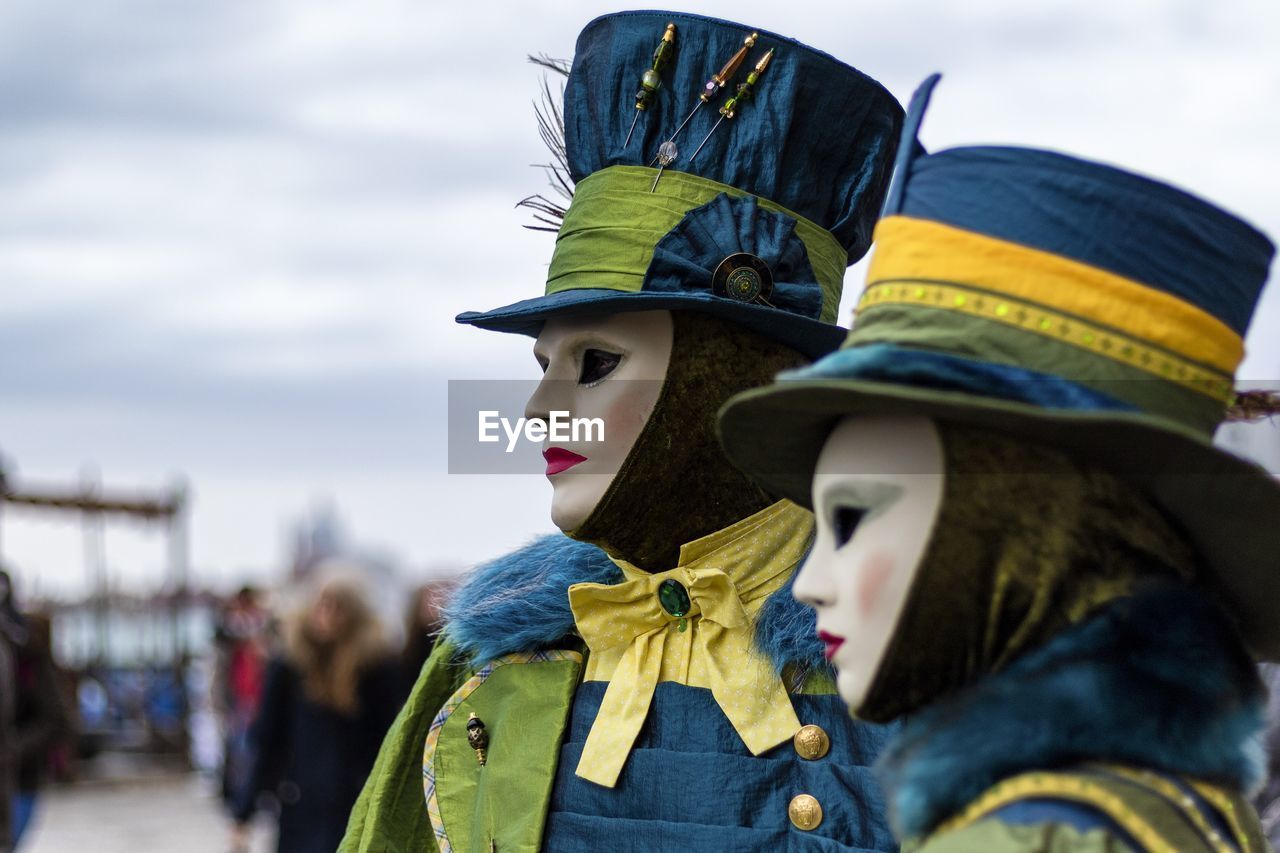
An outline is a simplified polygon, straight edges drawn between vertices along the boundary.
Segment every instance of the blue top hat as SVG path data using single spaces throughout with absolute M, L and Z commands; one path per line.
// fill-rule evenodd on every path
M 1248 643 L 1260 657 L 1280 660 L 1280 573 L 1273 569 L 1280 542 L 1280 486 L 1260 468 L 1212 446 L 1212 435 L 1234 398 L 1234 372 L 1243 356 L 1243 336 L 1259 298 L 1275 248 L 1265 236 L 1238 218 L 1180 189 L 1118 169 L 1047 151 L 998 147 L 967 147 L 926 155 L 914 137 L 937 75 L 917 91 L 907 115 L 897 166 L 853 328 L 842 348 L 807 368 L 783 374 L 775 384 L 734 397 L 721 413 L 721 435 L 730 458 L 773 491 L 808 505 L 813 471 L 825 440 L 840 418 L 857 415 L 914 415 L 981 425 L 1068 450 L 1136 481 L 1181 524 L 1197 545 Z
M 563 118 L 567 167 L 576 187 L 558 234 L 544 295 L 490 311 L 463 313 L 457 322 L 535 336 L 548 316 L 656 309 L 696 310 L 720 315 L 815 357 L 836 348 L 845 331 L 834 325 L 845 268 L 865 254 L 886 189 L 903 116 L 899 104 L 878 82 L 827 55 L 784 37 L 716 19 L 665 12 L 625 12 L 596 18 L 580 35 L 565 91 Z

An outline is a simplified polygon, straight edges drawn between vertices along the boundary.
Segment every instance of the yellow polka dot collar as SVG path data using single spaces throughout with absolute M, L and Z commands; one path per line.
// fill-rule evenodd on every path
M 616 584 L 581 583 L 569 587 L 568 594 L 577 629 L 591 651 L 585 678 L 610 682 L 576 770 L 577 776 L 610 788 L 615 784 L 646 716 L 658 681 L 673 681 L 709 690 L 752 754 L 761 753 L 792 737 L 800 726 L 784 686 L 772 663 L 752 646 L 753 617 L 770 595 L 784 585 L 808 548 L 813 534 L 812 514 L 789 501 L 781 501 L 733 525 L 682 546 L 678 567 L 652 575 L 622 560 L 615 560 L 626 580 Z

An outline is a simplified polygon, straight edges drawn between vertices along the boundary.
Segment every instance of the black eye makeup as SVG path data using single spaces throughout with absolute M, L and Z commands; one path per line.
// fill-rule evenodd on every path
M 902 486 L 890 483 L 866 480 L 844 480 L 828 485 L 819 500 L 819 505 L 832 533 L 835 549 L 841 549 L 851 541 L 861 524 L 885 511 L 903 495 Z
M 833 510 L 831 522 L 835 538 L 835 547 L 839 549 L 846 545 L 867 513 L 866 508 L 848 505 L 836 505 Z
M 583 351 L 580 375 L 578 380 L 579 384 L 588 386 L 593 385 L 603 380 L 617 368 L 622 358 L 622 354 L 595 348 L 589 348 Z

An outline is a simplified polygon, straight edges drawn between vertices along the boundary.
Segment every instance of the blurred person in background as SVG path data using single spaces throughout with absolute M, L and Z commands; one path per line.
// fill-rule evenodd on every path
M 66 728 L 61 736 L 50 748 L 47 764 L 47 780 L 60 783 L 75 781 L 75 771 L 74 760 L 79 749 L 82 726 L 77 699 L 79 677 L 76 672 L 65 668 L 53 657 L 52 662 L 55 685 L 62 703 L 62 708 L 66 715 Z M 50 641 L 48 645 L 51 650 L 54 644 Z
M 0 778 L 0 793 L 7 808 L 7 826 L 0 825 L 0 850 L 16 850 L 34 814 L 40 784 L 53 748 L 65 739 L 70 730 L 70 716 L 59 687 L 51 655 L 50 620 L 44 615 L 23 616 L 19 610 L 8 573 L 0 570 L 0 645 L 6 646 L 0 668 L 0 726 L 5 730 L 0 739 Z
M 222 795 L 228 806 L 233 807 L 237 793 L 248 783 L 250 766 L 249 731 L 260 705 L 269 653 L 268 643 L 269 613 L 260 603 L 258 590 L 251 586 L 244 586 L 224 606 L 215 634 L 217 661 L 213 693 L 223 733 Z
M 421 670 L 433 649 L 442 626 L 442 607 L 455 585 L 447 581 L 431 581 L 423 584 L 417 588 L 411 597 L 405 623 L 405 646 L 402 653 L 402 670 L 406 694 L 416 681 Z
M 244 850 L 258 794 L 270 790 L 280 803 L 278 853 L 332 853 L 341 841 L 348 813 L 373 765 L 381 740 L 403 701 L 399 665 L 386 641 L 383 628 L 374 613 L 364 586 L 351 577 L 335 576 L 323 581 L 284 628 L 284 654 L 268 663 L 259 713 L 250 733 L 251 767 L 247 784 L 239 791 L 234 808 L 233 849 Z
M 0 853 L 8 853 L 12 848 L 12 801 L 14 794 L 14 722 L 15 666 L 14 661 L 16 649 L 26 642 L 25 626 L 14 604 L 11 578 L 7 571 L 0 569 Z
M 13 842 L 16 850 L 34 814 L 40 788 L 56 751 L 67 743 L 72 733 L 71 713 L 52 655 L 51 618 L 45 613 L 26 614 L 27 640 L 15 657 L 15 733 L 16 783 L 13 804 Z

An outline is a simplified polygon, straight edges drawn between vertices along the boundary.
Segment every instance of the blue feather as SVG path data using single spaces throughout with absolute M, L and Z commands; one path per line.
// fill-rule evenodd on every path
M 899 838 L 919 836 L 1001 780 L 1031 770 L 1067 766 L 1084 761 L 1112 761 L 1224 782 L 1243 791 L 1254 788 L 1264 776 L 1262 741 L 1266 698 L 1258 675 L 1223 613 L 1203 593 L 1163 584 L 1118 601 L 958 695 L 935 704 L 910 717 L 879 763 L 890 804 L 890 819 Z

